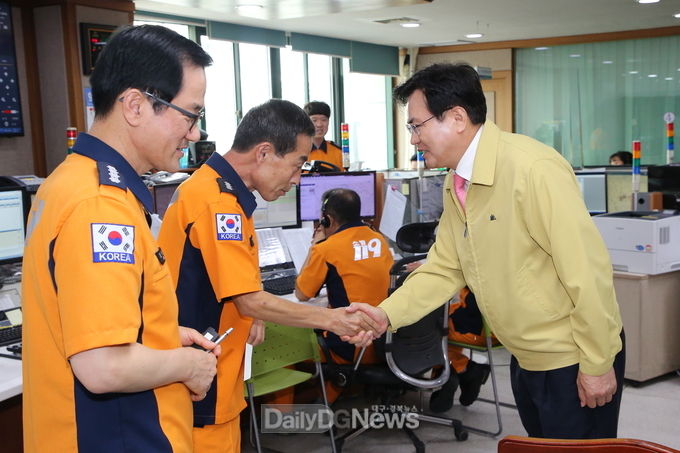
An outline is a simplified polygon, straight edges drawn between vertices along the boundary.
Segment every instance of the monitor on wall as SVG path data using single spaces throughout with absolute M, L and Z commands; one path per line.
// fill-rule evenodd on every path
M 0 79 L 3 81 L 0 84 L 0 136 L 23 136 L 24 134 L 17 69 L 14 36 L 14 30 L 12 24 L 10 4 L 0 0 Z

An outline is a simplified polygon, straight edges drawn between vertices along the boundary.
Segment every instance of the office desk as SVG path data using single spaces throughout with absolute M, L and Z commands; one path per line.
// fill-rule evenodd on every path
M 624 273 L 614 272 L 614 283 L 626 336 L 626 366 L 625 379 L 642 382 L 676 370 L 680 368 L 680 271 L 656 275 Z
M 0 402 L 22 393 L 22 376 L 21 361 L 4 357 L 0 357 Z M 12 355 L 5 347 L 0 347 L 0 353 Z
M 2 445 L 1 449 L 3 453 L 21 453 L 23 450 L 22 427 L 22 364 L 20 360 L 2 357 L 0 357 L 0 438 L 2 441 Z M 3 289 L 15 288 L 20 293 L 20 284 L 6 285 Z M 4 347 L 0 347 L 0 353 L 7 354 L 12 354 Z
M 0 357 L 0 402 L 4 401 L 22 393 L 21 361 L 14 359 Z M 19 283 L 14 283 L 12 284 L 6 285 L 1 289 L 14 289 L 20 294 L 21 288 Z M 5 347 L 0 347 L 0 353 L 12 355 Z

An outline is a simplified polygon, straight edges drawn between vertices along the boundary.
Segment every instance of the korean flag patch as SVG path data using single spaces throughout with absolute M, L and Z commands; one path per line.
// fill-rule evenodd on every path
M 242 229 L 241 214 L 224 214 L 218 213 L 216 216 L 216 222 L 217 240 L 224 241 L 222 240 L 242 241 Z
M 114 262 L 134 264 L 134 256 L 134 226 L 126 225 L 102 223 L 91 223 L 93 259 L 93 262 Z

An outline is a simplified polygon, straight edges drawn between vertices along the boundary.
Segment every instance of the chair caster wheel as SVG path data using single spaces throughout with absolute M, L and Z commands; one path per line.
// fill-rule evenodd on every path
M 455 429 L 454 431 L 455 437 L 457 441 L 465 441 L 468 439 L 468 435 L 469 435 L 468 431 L 464 429 Z

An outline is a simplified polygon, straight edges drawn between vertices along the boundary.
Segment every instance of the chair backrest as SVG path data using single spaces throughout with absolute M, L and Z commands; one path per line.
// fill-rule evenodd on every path
M 406 224 L 399 228 L 396 235 L 396 241 L 397 245 L 402 251 L 410 253 L 426 253 L 435 241 L 435 232 L 438 221 L 431 222 L 415 223 Z
M 680 453 L 678 450 L 651 442 L 634 439 L 600 439 L 578 440 L 545 439 L 517 436 L 507 436 L 498 443 L 498 453 L 575 453 L 579 452 L 598 453 Z
M 312 328 L 304 328 L 285 326 L 266 322 L 265 341 L 253 349 L 251 376 L 255 377 L 268 372 L 309 359 L 320 361 L 320 355 L 315 333 Z
M 387 332 L 385 343 L 386 360 L 391 371 L 401 379 L 409 384 L 423 388 L 432 388 L 440 386 L 447 381 L 450 373 L 447 349 L 448 303 L 446 303 L 412 325 L 400 328 L 396 333 Z M 444 366 L 444 372 L 437 378 L 432 380 L 419 378 L 418 375 L 436 366 Z

